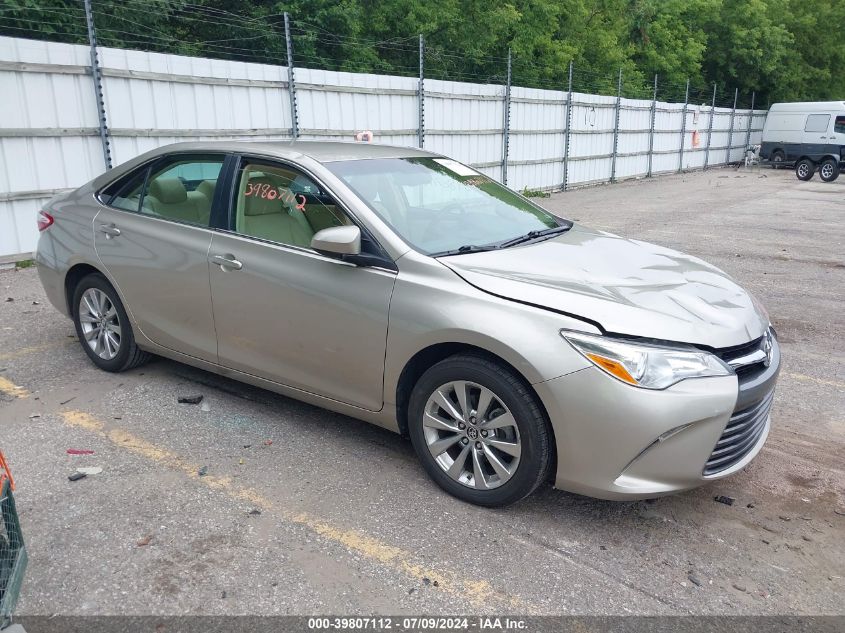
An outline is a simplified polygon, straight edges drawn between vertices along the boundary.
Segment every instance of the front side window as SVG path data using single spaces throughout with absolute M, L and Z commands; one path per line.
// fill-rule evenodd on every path
M 287 245 L 310 248 L 313 235 L 322 229 L 350 224 L 350 220 L 336 204 L 332 197 L 310 178 L 295 170 L 284 166 L 255 163 L 246 163 L 241 167 L 235 207 L 235 229 L 238 233 Z
M 838 134 L 845 134 L 845 116 L 837 116 L 835 120 L 834 127 L 834 132 Z
M 344 182 L 407 242 L 423 253 L 434 256 L 468 246 L 483 246 L 505 242 L 534 231 L 550 229 L 562 225 L 555 217 L 484 175 L 453 160 L 430 157 L 354 160 L 327 163 L 327 167 Z
M 831 116 L 828 114 L 812 114 L 807 116 L 807 121 L 805 127 L 805 132 L 825 132 L 827 131 Z

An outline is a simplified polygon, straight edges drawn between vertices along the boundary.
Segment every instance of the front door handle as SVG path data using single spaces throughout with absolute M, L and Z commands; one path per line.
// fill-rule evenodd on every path
M 243 266 L 241 262 L 236 259 L 233 255 L 225 254 L 227 255 L 213 255 L 209 257 L 209 261 L 221 267 L 224 271 L 228 269 L 233 270 L 240 270 Z
M 121 231 L 113 224 L 101 224 L 100 227 L 100 231 L 106 235 L 106 239 L 110 239 L 121 235 Z

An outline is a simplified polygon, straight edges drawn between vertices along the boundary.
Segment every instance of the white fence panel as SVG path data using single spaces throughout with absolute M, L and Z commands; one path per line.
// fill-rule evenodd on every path
M 81 185 L 103 171 L 104 164 L 89 53 L 87 47 L 0 36 L 0 256 L 32 251 L 37 238 L 35 213 L 54 193 Z M 115 165 L 163 144 L 189 140 L 291 138 L 292 130 L 290 91 L 286 66 L 226 61 L 101 47 L 99 51 L 112 161 Z M 652 101 L 621 98 L 617 117 L 617 97 L 574 93 L 569 112 L 564 91 L 515 87 L 511 89 L 507 176 L 509 186 L 515 189 L 559 189 L 563 186 L 565 146 L 569 142 L 568 187 L 607 182 L 611 180 L 616 145 L 615 180 L 647 175 Z M 297 119 L 301 138 L 351 140 L 357 131 L 372 130 L 377 142 L 416 147 L 418 143 L 420 98 L 417 78 L 350 73 L 296 68 Z M 426 79 L 424 99 L 424 148 L 454 157 L 499 181 L 504 177 L 505 86 Z M 658 102 L 655 109 L 652 174 L 704 167 L 711 113 L 709 106 L 688 106 L 682 139 L 683 105 Z M 730 135 L 731 108 L 716 108 L 708 162 L 709 166 L 742 159 L 746 142 L 759 143 L 766 111 L 737 110 Z

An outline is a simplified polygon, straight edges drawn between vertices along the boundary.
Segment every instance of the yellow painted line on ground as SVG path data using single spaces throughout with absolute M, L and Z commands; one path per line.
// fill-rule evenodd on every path
M 4 377 L 0 376 L 0 393 L 17 398 L 28 398 L 30 394 L 26 388 L 15 384 Z
M 49 350 L 54 348 L 77 343 L 77 340 L 68 338 L 67 340 L 53 341 L 39 345 L 17 349 L 10 352 L 0 353 L 0 362 L 18 358 L 43 351 Z
M 518 611 L 527 612 L 532 608 L 521 599 L 495 590 L 488 581 L 462 578 L 453 571 L 433 568 L 426 563 L 419 562 L 411 552 L 388 544 L 358 531 L 334 525 L 312 514 L 279 507 L 256 490 L 233 482 L 231 478 L 211 475 L 199 476 L 199 466 L 164 448 L 155 445 L 127 431 L 117 428 L 107 428 L 103 422 L 82 411 L 69 410 L 60 413 L 65 425 L 92 432 L 110 441 L 117 446 L 158 464 L 183 473 L 191 479 L 220 492 L 235 500 L 246 502 L 265 511 L 271 511 L 288 522 L 305 527 L 325 539 L 340 545 L 368 559 L 393 568 L 419 581 L 426 579 L 447 593 L 469 601 L 475 606 L 506 605 Z
M 831 386 L 841 389 L 845 389 L 845 382 L 819 378 L 796 372 L 784 372 L 783 375 L 790 378 L 806 382 L 813 382 L 824 385 Z

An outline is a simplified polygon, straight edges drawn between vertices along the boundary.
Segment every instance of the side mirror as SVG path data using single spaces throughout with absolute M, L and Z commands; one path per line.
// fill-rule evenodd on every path
M 313 237 L 311 241 L 311 248 L 322 254 L 333 256 L 359 255 L 361 252 L 361 232 L 359 226 L 343 226 L 331 227 L 318 231 Z

